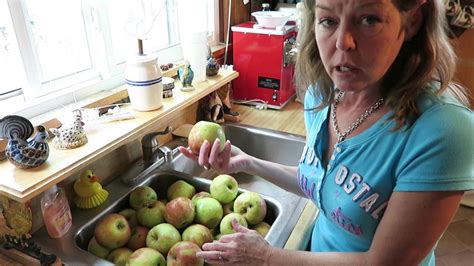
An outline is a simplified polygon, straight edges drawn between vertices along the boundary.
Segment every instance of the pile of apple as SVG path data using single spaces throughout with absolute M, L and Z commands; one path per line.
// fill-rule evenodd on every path
M 264 237 L 270 229 L 270 225 L 263 221 L 267 212 L 266 201 L 256 192 L 244 192 L 238 195 L 238 185 L 235 179 L 229 175 L 220 175 L 211 182 L 210 193 L 204 191 L 196 193 L 195 187 L 183 180 L 178 180 L 167 189 L 167 199 L 159 199 L 154 189 L 148 186 L 137 187 L 129 194 L 129 203 L 130 207 L 119 212 L 106 215 L 97 225 L 94 232 L 94 236 L 89 242 L 88 251 L 95 255 L 119 265 L 204 265 L 204 261 L 195 256 L 196 252 L 200 251 L 204 243 L 219 239 L 222 235 L 234 233 L 231 220 L 236 219 L 240 225 L 254 229 Z

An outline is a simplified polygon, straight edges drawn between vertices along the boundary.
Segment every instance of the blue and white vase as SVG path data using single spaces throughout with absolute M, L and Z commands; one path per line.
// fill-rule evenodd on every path
M 145 55 L 138 55 L 127 61 L 125 73 L 125 78 L 127 86 L 127 89 L 132 107 L 138 111 L 150 111 L 158 109 L 162 106 L 163 91 L 162 78 L 162 74 L 157 62 L 157 57 Z

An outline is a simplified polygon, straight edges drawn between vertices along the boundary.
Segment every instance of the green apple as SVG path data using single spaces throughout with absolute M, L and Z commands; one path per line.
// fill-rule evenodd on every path
M 193 153 L 198 154 L 201 146 L 204 142 L 206 140 L 212 145 L 216 139 L 220 139 L 220 151 L 224 150 L 226 139 L 225 134 L 222 128 L 219 124 L 211 122 L 205 121 L 198 121 L 191 129 L 188 138 L 188 145 Z
M 178 229 L 181 229 L 186 227 L 192 223 L 194 219 L 195 215 L 195 207 L 190 198 L 183 197 L 179 197 L 174 199 L 167 203 L 164 215 L 165 219 L 167 223 L 171 224 Z
M 143 226 L 137 226 L 133 228 L 132 227 L 131 235 L 129 240 L 127 243 L 127 247 L 134 251 L 135 250 L 140 249 L 138 248 L 146 247 L 146 240 L 149 230 L 149 229 Z
M 192 201 L 196 206 L 196 201 L 201 198 L 208 198 L 212 197 L 210 193 L 203 191 L 197 193 L 192 197 Z
M 265 201 L 257 192 L 245 192 L 241 194 L 235 199 L 234 204 L 234 212 L 239 213 L 247 220 L 248 224 L 253 225 L 257 224 L 263 221 L 266 215 L 267 211 L 267 206 Z
M 157 266 L 166 266 L 166 260 L 164 256 L 158 251 L 152 248 L 145 247 L 137 250 L 132 253 L 129 258 L 126 265 L 129 266 L 146 266 L 150 265 Z
M 265 222 L 261 222 L 257 224 L 250 227 L 252 229 L 258 232 L 263 237 L 265 237 L 269 231 L 271 227 L 268 223 Z
M 165 205 L 161 202 L 157 200 L 152 200 L 143 203 L 141 208 L 138 209 L 137 214 L 137 219 L 139 224 L 144 226 L 148 228 L 152 228 L 156 225 L 164 222 L 164 219 Z
M 194 221 L 205 226 L 209 228 L 214 228 L 218 226 L 223 216 L 223 209 L 221 204 L 216 199 L 212 198 L 201 198 L 196 201 L 196 213 Z
M 183 231 L 182 236 L 182 240 L 185 241 L 189 241 L 194 243 L 200 247 L 201 248 L 204 243 L 212 242 L 213 240 L 213 236 L 211 232 L 207 227 L 200 224 L 194 224 L 189 226 Z
M 116 265 L 121 266 L 125 266 L 128 259 L 133 252 L 131 249 L 123 247 L 119 247 L 121 248 L 114 249 L 107 257 L 107 261 L 108 260 L 112 262 Z
M 233 209 L 234 201 L 229 202 L 231 203 L 227 203 L 222 205 L 223 209 L 224 215 L 226 215 L 235 211 Z
M 196 191 L 193 185 L 190 184 L 185 181 L 181 180 L 179 180 L 175 182 L 168 188 L 167 193 L 168 200 L 172 200 L 178 197 L 185 197 L 190 199 L 195 195 Z
M 130 194 L 129 199 L 129 203 L 132 208 L 136 210 L 140 208 L 142 204 L 143 203 L 150 200 L 157 200 L 157 195 L 154 189 L 148 186 L 142 186 L 135 188 Z
M 94 236 L 97 242 L 102 246 L 111 250 L 125 245 L 128 241 L 131 234 L 131 230 L 127 220 L 123 215 L 112 213 L 107 215 L 99 222 L 94 231 Z
M 232 219 L 236 219 L 239 224 L 244 227 L 248 228 L 248 226 L 247 222 L 243 216 L 241 214 L 237 213 L 231 213 L 224 216 L 225 217 L 221 220 L 220 227 L 220 233 L 223 235 L 235 233 L 232 226 Z
M 175 244 L 170 250 L 167 256 L 167 266 L 204 266 L 204 259 L 196 257 L 196 253 L 202 250 L 194 243 L 187 241 L 182 241 Z
M 92 237 L 88 245 L 87 250 L 91 253 L 101 258 L 106 259 L 109 254 L 111 251 L 111 250 L 104 247 L 97 243 L 95 237 Z
M 232 202 L 238 194 L 238 184 L 234 177 L 230 176 L 231 175 L 222 174 L 213 179 L 210 186 L 210 192 L 212 197 L 216 199 L 221 203 L 224 204 Z
M 149 231 L 146 239 L 146 243 L 147 247 L 149 247 L 159 251 L 162 254 L 167 254 L 169 250 L 173 245 L 181 240 L 181 236 L 179 232 L 173 225 L 166 223 L 162 223 L 154 227 Z
M 138 225 L 137 217 L 136 212 L 136 210 L 128 208 L 129 209 L 125 209 L 119 212 L 119 214 L 123 215 L 126 218 L 128 222 L 130 227 L 132 228 Z

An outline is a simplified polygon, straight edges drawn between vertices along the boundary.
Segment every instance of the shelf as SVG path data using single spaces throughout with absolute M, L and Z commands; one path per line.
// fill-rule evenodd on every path
M 173 92 L 173 97 L 163 99 L 163 107 L 155 111 L 143 112 L 132 111 L 135 117 L 134 119 L 112 122 L 90 126 L 86 125 L 85 128 L 89 143 L 78 148 L 69 150 L 57 150 L 50 145 L 50 154 L 48 160 L 41 166 L 30 169 L 18 169 L 6 160 L 0 162 L 0 193 L 20 202 L 26 202 L 56 184 L 115 149 L 138 138 L 159 125 L 160 120 L 165 119 L 176 111 L 182 110 L 236 78 L 239 74 L 235 71 L 221 69 L 218 75 L 209 78 L 205 81 L 194 84 L 195 90 L 188 92 L 184 92 L 179 89 L 181 85 L 178 81 Z

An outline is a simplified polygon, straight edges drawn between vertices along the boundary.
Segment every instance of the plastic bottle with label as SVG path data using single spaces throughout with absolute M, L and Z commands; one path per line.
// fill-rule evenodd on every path
M 70 228 L 72 224 L 72 218 L 69 204 L 65 193 L 63 189 L 55 185 L 45 192 L 45 193 L 41 199 L 41 208 L 43 216 L 43 220 L 49 236 L 53 238 L 59 238 L 66 234 Z

